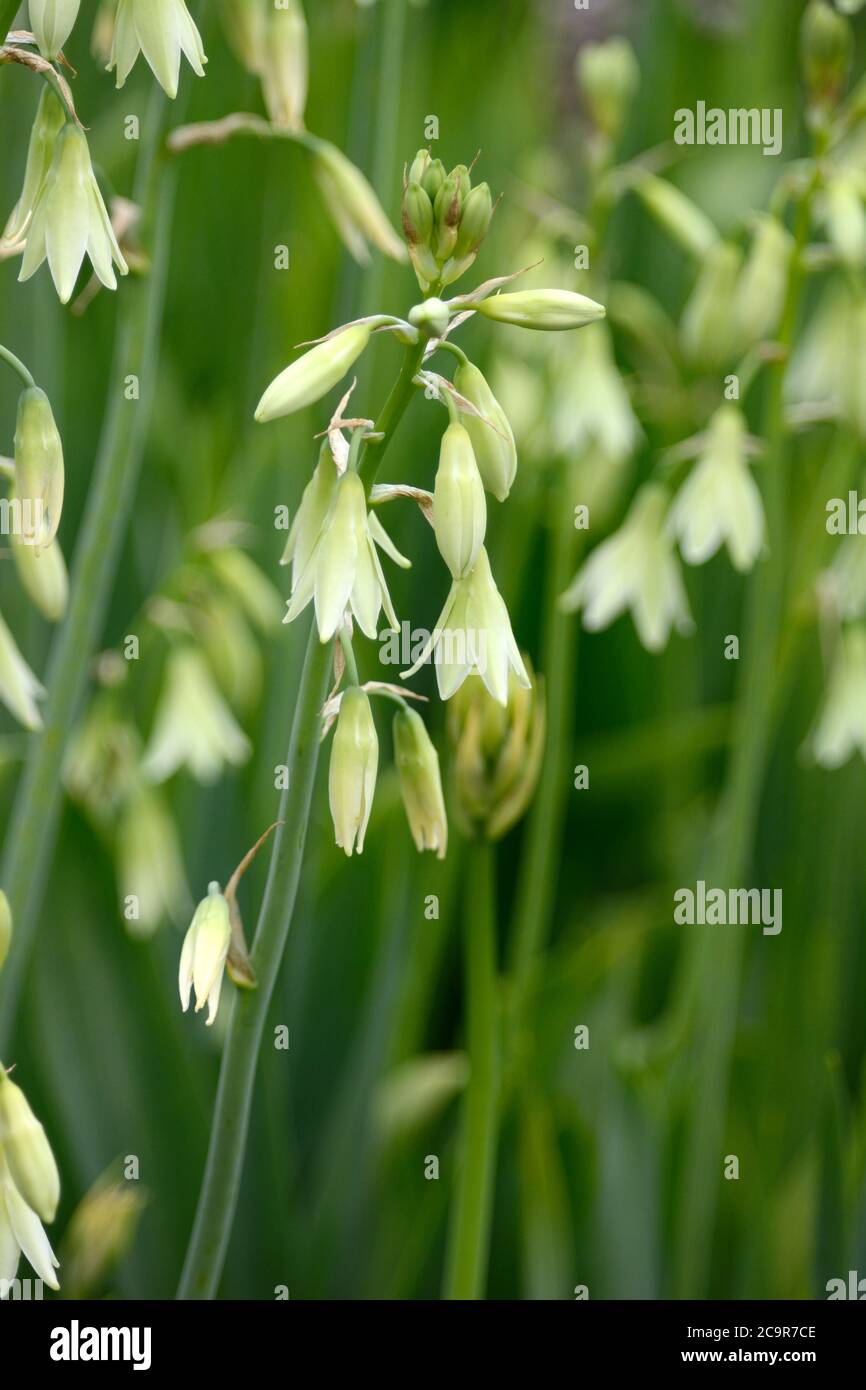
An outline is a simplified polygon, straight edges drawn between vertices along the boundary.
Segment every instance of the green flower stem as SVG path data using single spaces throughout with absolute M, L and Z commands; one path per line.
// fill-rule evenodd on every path
M 236 998 L 223 1056 L 204 1179 L 177 1297 L 182 1300 L 214 1298 L 218 1286 L 236 1209 L 248 1129 L 256 1063 L 265 1019 L 292 918 L 312 797 L 319 742 L 320 711 L 328 690 L 330 645 L 320 643 L 313 625 L 293 721 L 288 762 L 290 792 L 284 793 L 280 818 L 286 823 L 276 839 L 270 874 L 251 957 L 259 986 L 255 992 Z M 382 432 L 376 455 L 378 464 L 412 397 L 415 368 L 409 374 L 406 363 L 383 409 L 377 428 Z
M 772 735 L 776 665 L 784 604 L 787 491 L 784 416 L 784 386 L 788 359 L 793 342 L 802 285 L 802 255 L 810 228 L 811 196 L 801 201 L 796 228 L 796 252 L 779 338 L 784 351 L 768 371 L 764 436 L 768 446 L 763 473 L 769 556 L 756 572 L 748 601 L 741 694 L 736 706 L 730 769 L 720 805 L 717 838 L 704 873 L 708 881 L 725 888 L 737 885 L 748 868 Z M 682 1191 L 674 1257 L 674 1295 L 696 1299 L 705 1295 L 721 1172 L 731 1056 L 736 1025 L 743 944 L 742 929 L 730 928 L 719 935 L 704 931 L 698 941 L 690 987 L 693 1016 L 697 1022 L 695 1097 L 682 1160 Z
M 365 439 L 365 445 L 359 461 L 358 471 L 368 496 L 375 481 L 386 450 L 415 390 L 414 379 L 422 364 L 426 347 L 426 339 L 407 346 L 401 371 L 385 403 L 375 426 L 376 439 Z
M 155 391 L 158 346 L 166 287 L 176 175 L 170 168 L 161 176 L 160 148 L 166 100 L 160 89 L 155 90 L 144 126 L 134 197 L 152 221 L 144 230 L 152 249 L 152 266 L 148 278 L 123 284 L 120 293 L 118 334 L 109 387 L 110 395 L 95 472 L 74 563 L 69 611 L 53 643 L 45 682 L 49 693 L 43 712 L 44 728 L 33 738 L 5 840 L 0 879 L 11 905 L 15 930 L 0 986 L 0 1046 L 8 1045 L 39 912 L 49 874 L 61 799 L 60 769 L 69 736 L 85 691 L 90 662 L 100 631 L 134 497 Z M 131 373 L 142 383 L 139 401 L 126 401 L 122 382 Z
M 35 386 L 35 380 L 25 365 L 17 356 L 0 343 L 0 359 L 16 372 L 26 387 L 31 388 Z
M 495 853 L 489 842 L 472 845 L 468 877 L 469 892 L 464 930 L 470 1076 L 463 1117 L 462 1154 L 446 1254 L 444 1297 L 453 1300 L 481 1299 L 485 1295 L 494 1196 L 499 1102 L 499 1023 L 497 1012 Z
M 313 621 L 295 707 L 287 759 L 288 785 L 282 795 L 279 817 L 283 823 L 277 833 L 251 957 L 258 988 L 235 996 L 223 1055 L 204 1178 L 192 1234 L 177 1295 L 180 1300 L 209 1299 L 216 1295 L 235 1215 L 244 1159 L 257 1062 L 268 1011 L 291 923 L 299 881 L 319 753 L 321 708 L 326 697 L 330 671 L 330 644 L 321 643 Z

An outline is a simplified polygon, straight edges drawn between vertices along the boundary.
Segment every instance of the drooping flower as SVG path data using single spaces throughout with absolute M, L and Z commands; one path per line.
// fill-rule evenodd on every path
M 332 746 L 329 773 L 329 800 L 337 844 L 350 858 L 353 852 L 361 853 L 372 808 L 378 768 L 378 741 L 368 695 L 359 686 L 347 688 L 342 697 Z
M 38 549 L 49 545 L 55 539 L 61 518 L 65 487 L 65 473 L 62 443 L 49 400 L 44 391 L 34 385 L 24 390 L 19 397 L 14 445 L 15 478 L 14 495 L 20 514 L 19 538 L 25 543 Z
M 312 478 L 305 488 L 300 504 L 292 522 L 283 554 L 280 561 L 281 565 L 292 564 L 291 591 L 294 592 L 312 554 L 329 513 L 338 479 L 338 475 L 326 443 L 322 449 Z
M 10 245 L 20 242 L 26 233 L 39 192 L 51 166 L 56 140 L 66 122 L 66 116 L 61 102 L 51 87 L 47 83 L 43 88 L 30 136 L 22 192 L 5 228 L 2 240 Z
M 765 530 L 764 513 L 760 491 L 749 470 L 745 447 L 747 436 L 746 424 L 741 412 L 735 405 L 727 403 L 716 411 L 709 423 L 704 447 L 694 467 L 675 498 L 669 514 L 670 532 L 679 542 L 683 558 L 691 565 L 702 565 L 725 543 L 735 569 L 743 573 L 752 568 L 763 546 Z
M 36 701 L 45 697 L 46 692 L 22 656 L 8 627 L 0 614 L 0 699 L 24 727 L 32 731 L 40 730 L 43 724 Z
M 683 311 L 681 322 L 681 335 L 683 351 L 687 359 L 698 368 L 710 370 L 722 366 L 741 345 L 738 327 L 733 310 L 734 299 L 741 266 L 741 254 L 738 247 L 731 242 L 719 241 L 708 252 L 703 261 L 691 295 Z
M 239 765 L 249 757 L 250 745 L 216 686 L 204 657 L 192 646 L 185 645 L 177 648 L 169 655 L 163 689 L 158 703 L 153 730 L 142 764 L 143 774 L 154 782 L 163 782 L 182 766 L 186 766 L 194 777 L 203 784 L 213 783 L 220 775 L 226 764 Z
M 134 898 L 137 908 L 135 915 L 124 911 L 124 922 L 129 935 L 142 939 L 152 936 L 162 921 L 179 919 L 188 907 L 190 899 L 177 828 L 160 790 L 140 783 L 124 804 L 118 823 L 116 850 L 119 893 L 124 904 Z
M 82 130 L 70 122 L 57 137 L 51 165 L 37 195 L 29 227 L 19 280 L 27 281 L 47 259 L 61 303 L 67 303 L 71 296 L 85 255 L 90 259 L 98 279 L 109 289 L 117 289 L 113 264 L 124 277 L 128 272 L 93 172 L 86 138 Z
M 448 830 L 438 755 L 422 719 L 416 711 L 406 708 L 398 710 L 393 723 L 394 751 L 404 805 L 412 836 L 419 851 L 433 850 L 441 860 L 446 855 Z
M 513 635 L 507 609 L 493 578 L 486 550 L 482 545 L 474 568 L 466 577 L 454 581 L 439 619 L 414 666 L 402 674 L 404 679 L 411 677 L 430 659 L 435 663 L 440 696 L 444 700 L 450 699 L 472 672 L 479 674 L 494 699 L 504 706 L 508 697 L 509 671 L 513 671 L 521 684 L 529 685 L 529 678 Z
M 16 1188 L 3 1153 L 0 1147 L 0 1296 L 7 1297 L 9 1288 L 17 1274 L 20 1255 L 24 1255 L 40 1279 L 52 1290 L 59 1290 L 59 1283 L 55 1272 L 59 1265 L 38 1215 L 30 1208 Z
M 822 706 L 809 741 L 814 760 L 827 769 L 840 768 L 857 750 L 866 762 L 866 630 L 857 626 L 846 628 L 842 633 L 831 669 Z
M 614 359 L 611 334 L 606 324 L 600 324 L 594 333 L 581 335 L 557 364 L 552 428 L 557 447 L 564 453 L 579 455 L 584 453 L 597 455 L 600 470 L 605 464 L 621 464 L 632 455 L 642 433 Z
M 261 76 L 265 104 L 272 123 L 281 129 L 303 130 L 309 71 L 307 20 L 299 0 L 288 0 L 282 6 L 271 8 L 262 57 Z
M 314 600 L 319 635 L 323 642 L 330 640 L 342 623 L 346 609 L 350 608 L 364 634 L 372 638 L 376 636 L 379 611 L 383 609 L 392 628 L 399 627 L 377 552 L 379 546 L 400 566 L 406 568 L 411 563 L 398 552 L 376 516 L 368 511 L 364 487 L 357 473 L 350 470 L 342 475 L 336 486 L 330 508 L 302 573 L 298 576 L 284 621 L 291 622 Z M 295 544 L 307 546 L 310 539 L 297 536 Z
M 447 428 L 442 440 L 433 496 L 433 523 L 438 548 L 454 579 L 464 578 L 474 566 L 485 537 L 487 516 L 485 492 L 469 433 L 462 423 L 454 421 Z
M 183 1012 L 188 1010 L 191 992 L 195 994 L 195 1011 L 199 1012 L 206 1004 L 208 1008 L 207 1026 L 212 1025 L 217 1015 L 226 961 L 231 941 L 231 925 L 229 905 L 217 882 L 211 882 L 208 887 L 208 894 L 197 907 L 183 944 L 179 968 L 179 989 Z
M 640 641 L 648 650 L 657 651 L 664 647 L 673 627 L 684 633 L 692 630 L 687 598 L 671 538 L 664 523 L 668 496 L 657 484 L 647 482 L 636 496 L 631 509 L 620 529 L 592 552 L 560 602 L 565 611 L 583 610 L 584 625 L 590 632 L 606 628 L 624 611 L 631 610 Z
M 196 74 L 204 77 L 204 65 L 207 61 L 199 31 L 188 11 L 185 0 L 119 0 L 115 21 L 112 49 L 108 70 L 116 70 L 116 86 L 122 88 L 141 51 L 169 98 L 175 99 L 178 90 L 181 55 L 185 56 Z
M 19 580 L 38 611 L 51 623 L 59 622 L 66 610 L 69 590 L 68 574 L 64 557 L 58 541 L 54 540 L 49 545 L 39 548 L 22 540 L 16 535 L 11 535 L 11 550 Z
M 756 219 L 751 246 L 737 284 L 733 305 L 734 319 L 744 344 L 750 345 L 775 333 L 781 320 L 788 284 L 794 241 L 782 223 L 769 214 L 759 214 Z

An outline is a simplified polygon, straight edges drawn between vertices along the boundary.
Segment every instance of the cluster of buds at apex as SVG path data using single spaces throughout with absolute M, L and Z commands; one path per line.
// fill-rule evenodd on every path
M 458 580 L 465 577 L 474 567 L 485 538 L 487 514 L 485 492 L 469 433 L 462 423 L 454 420 L 447 429 L 442 440 L 433 496 L 433 522 L 437 545 L 453 579 Z
M 448 732 L 453 754 L 452 767 L 456 814 L 465 834 L 494 841 L 506 833 L 524 813 L 532 797 L 539 774 L 544 750 L 546 722 L 543 690 L 533 673 L 527 686 L 511 675 L 505 705 L 493 699 L 477 675 L 467 680 L 448 710 Z
M 0 889 L 0 970 L 2 970 L 11 945 L 13 930 L 13 921 L 11 909 L 5 892 Z
M 42 56 L 50 60 L 57 59 L 74 26 L 80 6 L 80 0 L 28 0 L 28 8 L 31 28 Z
M 329 801 L 337 845 L 351 858 L 352 852 L 362 853 L 373 802 L 378 768 L 379 745 L 369 699 L 365 691 L 357 686 L 350 686 L 342 695 L 332 747 L 329 771 Z
M 118 0 L 108 71 L 116 70 L 116 87 L 122 88 L 141 51 L 168 96 L 173 99 L 178 95 L 181 55 L 185 56 L 196 74 L 203 77 L 206 59 L 200 34 L 184 0 Z
M 179 971 L 179 990 L 183 1012 L 188 1010 L 191 992 L 195 993 L 195 1011 L 199 1012 L 206 1004 L 208 1008 L 207 1025 L 212 1025 L 217 1015 L 226 963 L 232 936 L 229 903 L 221 892 L 219 882 L 209 883 L 207 897 L 201 901 L 196 909 L 182 947 Z
M 15 477 L 14 490 L 19 512 L 21 539 L 26 545 L 40 549 L 51 545 L 57 533 L 62 511 L 65 486 L 65 474 L 62 443 L 47 394 L 34 385 L 25 389 L 19 397 L 14 444 Z
M 421 149 L 405 176 L 402 219 L 410 257 L 421 289 L 425 293 L 435 286 L 444 287 L 456 281 L 473 263 L 489 229 L 494 207 L 489 186 L 484 182 L 473 187 L 470 168 L 459 164 L 449 174 L 440 160 L 432 158 L 428 149 Z
M 377 551 L 380 546 L 396 564 L 408 569 L 410 562 L 397 551 L 375 514 L 368 511 L 365 489 L 359 475 L 350 469 L 335 482 L 323 521 L 317 521 L 325 502 L 326 483 L 320 473 L 308 486 L 298 515 L 299 527 L 290 538 L 294 568 L 293 591 L 284 622 L 292 622 L 313 599 L 320 639 L 329 642 L 341 625 L 348 607 L 366 636 L 376 638 L 379 612 L 383 608 L 392 628 L 399 628 Z M 306 553 L 309 557 L 300 572 L 297 561 Z M 329 466 L 320 460 L 320 470 Z
M 0 1065 L 0 1297 L 7 1297 L 9 1286 L 16 1277 L 20 1254 L 24 1255 L 43 1282 L 56 1291 L 59 1287 L 55 1271 L 59 1266 L 42 1224 L 55 1219 L 60 1193 L 60 1182 L 56 1162 L 43 1128 L 35 1117 L 25 1096 Z
M 507 499 L 516 475 L 518 459 L 515 439 L 509 420 L 482 373 L 475 365 L 467 360 L 459 366 L 454 378 L 454 385 L 459 394 L 472 404 L 483 418 L 467 413 L 464 418 L 464 425 L 472 444 L 477 465 L 485 488 L 501 502 Z
M 92 168 L 86 136 L 76 125 L 68 123 L 55 139 L 50 165 L 36 196 L 26 235 L 26 242 L 19 280 L 27 281 L 47 258 L 58 295 L 64 304 L 70 299 L 85 255 L 90 259 L 97 277 L 106 288 L 116 289 L 115 265 L 122 276 L 129 272 L 119 246 Z
M 604 306 L 589 298 L 572 291 L 553 289 L 542 289 L 500 294 L 482 300 L 475 306 L 480 314 L 494 321 L 538 331 L 565 331 L 577 329 L 604 318 L 606 313 Z
M 831 111 L 839 101 L 846 83 L 854 51 L 854 35 L 850 22 L 824 0 L 810 0 L 801 20 L 800 43 L 803 72 L 813 114 Z
M 366 348 L 374 325 L 369 322 L 348 325 L 314 346 L 283 370 L 266 389 L 256 409 L 255 419 L 262 423 L 289 415 L 316 402 L 329 392 L 347 373 Z
M 418 851 L 433 850 L 441 860 L 446 856 L 448 831 L 438 755 L 420 715 L 406 706 L 398 711 L 393 721 L 393 737 L 395 758 L 406 815 Z

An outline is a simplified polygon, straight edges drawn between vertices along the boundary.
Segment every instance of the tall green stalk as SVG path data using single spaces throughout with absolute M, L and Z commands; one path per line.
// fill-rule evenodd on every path
M 7 1048 L 50 867 L 61 800 L 60 770 L 68 738 L 85 691 L 89 666 L 101 629 L 134 497 L 156 388 L 158 348 L 169 263 L 170 237 L 177 173 L 171 165 L 163 171 L 160 150 L 167 102 L 161 90 L 155 87 L 142 135 L 134 198 L 146 211 L 145 235 L 151 248 L 151 272 L 146 278 L 125 283 L 120 290 L 117 340 L 109 382 L 109 399 L 95 471 L 73 565 L 69 611 L 53 642 L 45 683 L 49 694 L 43 710 L 44 728 L 33 738 L 15 803 L 0 865 L 0 882 L 9 899 L 15 927 L 11 949 L 0 984 L 0 1047 Z M 132 374 L 140 380 L 140 400 L 128 401 L 124 393 L 124 380 Z
M 444 1296 L 452 1300 L 471 1300 L 485 1297 L 495 1183 L 500 1074 L 499 1022 L 497 1010 L 495 852 L 492 844 L 481 842 L 471 848 L 464 932 L 470 1078 L 464 1107 L 462 1151 L 446 1257 Z
M 252 953 L 252 963 L 259 983 L 256 990 L 235 1000 L 224 1051 L 204 1177 L 194 1225 L 177 1295 L 179 1299 L 210 1299 L 216 1295 L 235 1214 L 246 1144 L 257 1059 L 267 1012 L 291 924 L 311 806 L 319 745 L 320 711 L 326 695 L 330 668 L 330 646 L 319 642 L 315 623 L 310 635 L 298 698 L 295 704 L 288 755 L 289 785 L 282 798 L 280 817 L 285 823 L 278 833 Z M 411 376 L 402 371 L 376 425 L 382 437 L 375 448 L 378 467 L 415 390 Z M 408 348 L 407 359 L 415 354 L 416 348 Z
M 767 450 L 763 472 L 769 556 L 756 572 L 749 598 L 743 646 L 744 666 L 733 731 L 731 761 L 720 807 L 716 838 L 705 869 L 707 881 L 724 888 L 734 887 L 748 870 L 771 741 L 775 703 L 775 670 L 780 641 L 785 583 L 785 538 L 788 488 L 785 453 L 784 388 L 788 357 L 793 343 L 802 283 L 802 254 L 809 231 L 811 198 L 806 196 L 799 207 L 794 265 L 779 337 L 784 351 L 769 370 L 764 428 Z M 743 943 L 742 928 L 730 927 L 719 935 L 706 932 L 699 938 L 694 964 L 693 1005 L 697 1025 L 694 1100 L 682 1161 L 682 1199 L 679 1210 L 674 1261 L 674 1292 L 677 1297 L 699 1298 L 706 1294 L 714 1223 L 722 1170 L 730 1065 L 737 1014 Z

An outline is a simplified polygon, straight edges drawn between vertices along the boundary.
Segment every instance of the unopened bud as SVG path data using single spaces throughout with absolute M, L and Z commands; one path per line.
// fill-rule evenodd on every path
M 460 365 L 454 379 L 454 384 L 458 392 L 476 408 L 484 418 L 480 419 L 468 412 L 463 417 L 465 428 L 471 440 L 478 469 L 485 487 L 500 501 L 504 501 L 509 494 L 517 469 L 517 451 L 513 433 L 509 421 L 482 373 L 475 365 L 468 361 Z
M 42 56 L 50 60 L 56 59 L 60 53 L 74 26 L 80 6 L 80 0 L 28 0 L 28 9 L 32 31 Z
M 56 539 L 46 546 L 38 547 L 13 534 L 11 538 L 11 550 L 19 580 L 39 612 L 50 622 L 56 623 L 63 617 L 67 606 L 69 589 L 67 567 L 59 544 Z
M 421 718 L 416 711 L 406 708 L 396 714 L 393 726 L 394 749 L 403 800 L 412 836 L 419 851 L 433 850 L 441 860 L 446 855 L 448 831 L 438 755 Z
M 440 264 L 452 255 L 456 245 L 462 209 L 462 204 L 459 174 L 452 173 L 445 179 L 436 196 L 434 206 L 435 240 L 433 250 Z
M 488 232 L 493 212 L 493 201 L 489 185 L 485 182 L 474 187 L 465 199 L 456 246 L 454 252 L 455 258 L 463 258 L 477 251 Z
M 329 774 L 329 799 L 337 846 L 343 849 L 347 856 L 362 852 L 374 796 L 378 766 L 378 741 L 368 696 L 360 687 L 354 686 L 343 692 L 332 747 Z
M 55 1159 L 43 1127 L 35 1117 L 21 1088 L 13 1082 L 0 1065 L 0 1146 L 16 1187 L 26 1203 L 43 1221 L 50 1223 L 55 1219 L 60 1193 L 60 1179 Z
M 486 501 L 484 489 L 469 434 L 462 424 L 456 421 L 450 424 L 443 437 L 434 489 L 433 512 L 434 528 L 438 547 L 454 579 L 462 579 L 473 569 L 484 541 L 486 526 Z
M 567 290 L 530 290 L 493 296 L 482 301 L 476 305 L 478 313 L 492 320 L 535 330 L 554 331 L 576 329 L 605 317 L 605 308 L 588 297 Z
M 579 89 L 586 102 L 594 124 L 605 135 L 615 141 L 621 133 L 640 79 L 640 71 L 632 45 L 625 38 L 612 38 L 603 43 L 587 43 L 580 48 L 576 62 L 576 74 Z
M 421 177 L 422 187 L 434 203 L 446 176 L 446 172 L 441 160 L 435 159 L 428 162 L 425 167 Z
M 308 35 L 304 12 L 298 0 L 290 0 L 279 8 L 272 8 L 267 32 L 262 73 L 262 86 L 265 103 L 272 123 L 282 129 L 297 131 L 303 129 L 308 86 Z
M 38 547 L 49 545 L 56 535 L 62 511 L 65 482 L 62 443 L 48 398 L 43 390 L 34 386 L 24 390 L 19 398 L 14 448 L 15 466 L 15 493 L 21 508 L 22 541 Z
M 226 960 L 231 940 L 231 928 L 229 906 L 217 882 L 211 882 L 208 888 L 208 896 L 199 903 L 183 944 L 179 970 L 179 986 L 182 1008 L 186 1013 L 193 990 L 195 995 L 195 1011 L 199 1012 L 207 1003 L 208 1009 L 207 1025 L 213 1024 L 218 1009 Z
M 265 422 L 291 414 L 321 399 L 342 379 L 367 346 L 371 331 L 371 323 L 361 323 L 348 326 L 312 348 L 285 369 L 270 385 L 262 396 L 255 413 L 256 421 Z
M 410 247 L 428 244 L 433 230 L 433 205 L 420 183 L 410 181 L 405 192 L 402 211 L 402 218 L 405 235 Z

